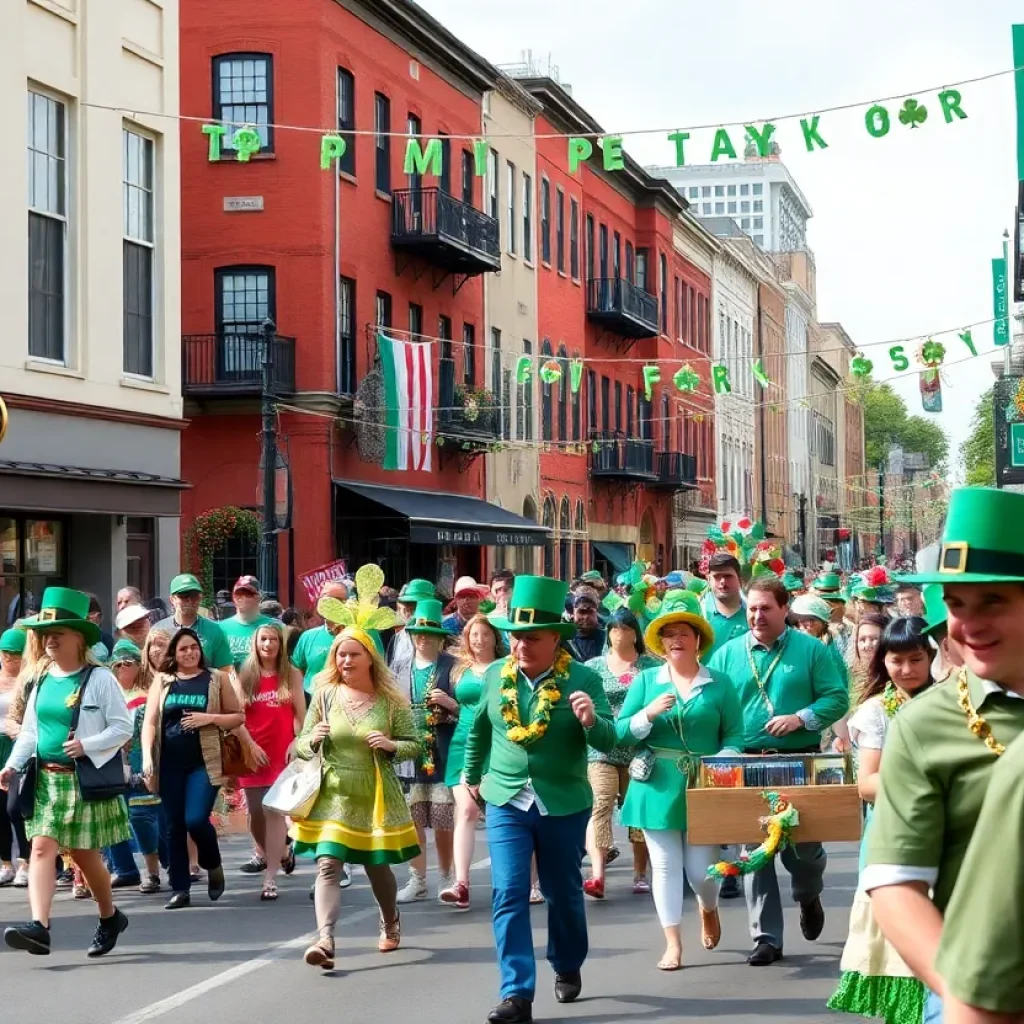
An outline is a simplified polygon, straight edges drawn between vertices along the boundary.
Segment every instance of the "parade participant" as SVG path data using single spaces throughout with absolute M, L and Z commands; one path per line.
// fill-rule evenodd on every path
M 459 706 L 458 719 L 448 752 L 445 782 L 452 791 L 456 803 L 454 837 L 454 883 L 439 893 L 440 900 L 461 910 L 469 908 L 470 892 L 470 869 L 475 843 L 475 833 L 480 811 L 463 780 L 466 741 L 480 701 L 484 676 L 490 665 L 509 654 L 501 633 L 484 615 L 476 615 L 467 623 L 457 652 L 458 664 L 452 674 L 455 681 L 454 694 Z
M 794 572 L 788 571 L 781 576 L 782 583 L 792 598 L 793 598 L 805 592 L 805 585 L 803 579 Z
M 261 610 L 261 593 L 259 581 L 253 575 L 243 575 L 235 582 L 232 592 L 232 600 L 236 611 L 234 615 L 221 621 L 219 626 L 227 640 L 231 653 L 233 665 L 237 670 L 250 655 L 252 650 L 252 641 L 259 626 L 269 624 L 276 621 L 275 617 Z
M 889 732 L 862 886 L 871 893 L 874 914 L 884 934 L 919 978 L 931 989 L 925 1021 L 942 1021 L 941 996 L 943 984 L 934 964 L 943 932 L 942 915 L 954 890 L 970 837 L 975 829 L 993 766 L 1024 728 L 1024 546 L 1019 532 L 1006 528 L 1024 515 L 1024 496 L 996 489 L 962 488 L 952 493 L 936 573 L 909 577 L 910 582 L 943 584 L 950 636 L 963 645 L 965 667 L 900 713 Z
M 839 573 L 831 570 L 817 575 L 809 588 L 809 593 L 825 601 L 830 609 L 830 629 L 836 645 L 844 660 L 848 664 L 850 660 L 853 641 L 853 625 L 846 617 L 846 599 L 843 593 L 842 579 Z
M 495 617 L 494 624 L 512 637 L 512 655 L 492 665 L 486 674 L 481 702 L 467 745 L 464 776 L 474 796 L 479 792 L 487 803 L 486 816 L 492 872 L 492 917 L 501 978 L 500 1003 L 488 1014 L 491 1024 L 524 1024 L 531 1021 L 536 971 L 529 906 L 531 862 L 536 852 L 540 882 L 548 907 L 548 958 L 555 970 L 555 997 L 558 1002 L 573 1002 L 582 990 L 581 970 L 588 948 L 581 865 L 593 795 L 586 774 L 588 745 L 609 752 L 616 742 L 615 728 L 599 676 L 573 660 L 560 646 L 576 629 L 561 618 L 568 587 L 561 581 L 535 576 L 518 576 L 515 581 L 507 618 Z M 484 761 L 489 751 L 490 761 L 485 774 Z
M 864 615 L 853 628 L 852 658 L 847 673 L 852 707 L 860 698 L 860 694 L 866 682 L 874 654 L 883 633 L 890 620 L 886 616 L 872 615 Z M 852 748 L 847 727 L 847 717 L 834 724 L 835 739 L 833 743 L 833 751 L 840 753 L 848 753 Z
M 304 690 L 308 698 L 312 694 L 314 679 L 325 666 L 328 654 L 334 638 L 340 627 L 336 624 L 324 621 L 321 625 L 303 632 L 291 656 L 292 664 L 302 672 L 304 677 Z M 318 601 L 328 597 L 341 603 L 348 600 L 349 592 L 347 585 L 340 581 L 327 581 L 321 588 Z
M 127 586 L 120 589 L 116 596 L 115 606 L 118 614 L 126 608 L 135 605 L 142 605 L 143 601 L 142 594 L 136 587 L 131 586 Z
M 93 649 L 99 661 L 103 664 L 108 660 L 114 644 L 114 640 L 110 633 L 103 629 L 103 610 L 98 598 L 95 594 L 88 594 L 89 602 L 88 620 L 100 628 L 100 639 Z
M 895 595 L 895 613 L 902 617 L 923 617 L 925 613 L 925 605 L 921 589 L 909 583 L 902 583 L 896 586 Z
M 141 649 L 145 642 L 151 628 L 151 622 L 148 611 L 140 604 L 127 606 L 119 611 L 115 620 L 115 626 L 119 636 L 129 640 Z
M 26 642 L 26 631 L 18 629 L 9 629 L 0 634 L 0 765 L 5 764 L 12 750 L 18 729 L 7 726 L 9 712 L 18 687 L 18 679 L 22 664 L 22 656 Z M 24 821 L 19 817 L 12 819 L 9 813 L 7 798 L 0 796 L 0 888 L 14 884 L 20 873 L 27 885 L 29 843 L 25 832 Z M 14 844 L 16 840 L 19 855 L 17 868 L 13 861 Z
M 434 586 L 425 579 L 413 579 L 404 585 L 398 595 L 396 610 L 397 614 L 396 627 L 391 643 L 387 651 L 387 660 L 392 672 L 398 674 L 411 663 L 414 656 L 414 648 L 411 636 L 404 629 L 405 624 L 412 618 L 418 601 L 435 599 L 436 595 Z
M 334 933 L 340 910 L 340 867 L 346 863 L 363 864 L 379 909 L 379 952 L 396 951 L 402 936 L 393 865 L 406 862 L 419 853 L 416 832 L 393 765 L 416 757 L 421 749 L 408 700 L 384 661 L 374 629 L 391 627 L 395 620 L 393 611 L 376 608 L 376 589 L 362 584 L 384 574 L 375 566 L 363 566 L 357 575 L 360 603 L 353 608 L 332 597 L 319 600 L 319 614 L 342 627 L 328 653 L 327 664 L 316 680 L 316 687 L 296 749 L 299 759 L 309 760 L 319 753 L 323 759 L 320 789 L 307 818 L 293 821 L 291 832 L 298 854 L 316 857 L 315 909 L 318 938 L 304 953 L 305 963 L 332 971 L 335 961 Z
M 715 631 L 715 643 L 706 653 L 705 660 L 709 658 L 724 644 L 748 631 L 746 608 L 741 591 L 740 563 L 735 557 L 721 552 L 711 556 L 708 565 L 708 577 L 710 585 L 702 601 L 703 614 Z
M 173 910 L 190 907 L 191 873 L 186 838 L 190 836 L 197 848 L 199 866 L 207 871 L 209 900 L 217 902 L 226 888 L 216 830 L 210 819 L 220 786 L 224 784 L 221 748 L 221 732 L 237 729 L 245 719 L 233 687 L 225 674 L 207 668 L 199 634 L 183 627 L 172 636 L 163 665 L 148 694 L 142 735 L 143 773 L 149 792 L 160 795 L 169 860 L 169 878 L 172 894 L 164 909 Z
M 154 628 L 164 629 L 174 635 L 182 628 L 189 628 L 198 636 L 202 647 L 204 662 L 212 669 L 229 672 L 233 666 L 231 651 L 227 640 L 219 625 L 201 613 L 202 587 L 196 576 L 186 573 L 173 577 L 170 586 L 170 599 L 173 611 L 172 615 L 155 623 Z
M 751 633 L 728 642 L 711 657 L 708 667 L 726 675 L 738 689 L 744 717 L 744 744 L 746 754 L 787 753 L 815 753 L 821 751 L 821 732 L 843 717 L 849 706 L 847 685 L 832 654 L 821 643 L 805 633 L 787 628 L 788 595 L 778 578 L 765 576 L 753 579 L 747 594 L 747 617 Z M 782 958 L 784 921 L 774 858 L 764 869 L 744 875 L 744 889 L 755 947 L 747 961 L 753 966 L 766 966 Z M 783 850 L 778 857 L 792 877 L 792 895 L 801 908 L 800 921 L 803 936 L 812 941 L 821 934 L 825 918 L 820 899 L 827 858 L 821 843 L 798 843 Z
M 917 616 L 891 620 L 873 656 L 869 676 L 859 698 L 858 705 L 847 721 L 850 739 L 859 756 L 857 783 L 860 795 L 868 807 L 861 847 L 860 869 L 863 873 L 872 809 L 878 796 L 879 772 L 886 736 L 893 718 L 907 702 L 925 692 L 933 683 L 930 673 L 931 645 L 923 632 L 926 622 Z M 849 932 L 841 963 L 843 973 L 837 990 L 828 1003 L 828 1008 L 897 1024 L 903 1021 L 921 1022 L 924 1003 L 924 987 L 880 933 L 872 914 L 870 897 L 859 887 L 851 910 Z
M 405 630 L 412 638 L 415 651 L 413 660 L 397 679 L 402 692 L 409 696 L 414 722 L 421 738 L 421 757 L 419 761 L 400 764 L 398 770 L 416 829 L 420 851 L 411 862 L 409 879 L 398 894 L 398 902 L 402 904 L 426 899 L 428 895 L 426 876 L 427 862 L 426 829 L 432 828 L 439 867 L 438 897 L 453 885 L 454 795 L 445 783 L 448 755 L 460 706 L 453 695 L 452 672 L 456 664 L 453 656 L 441 650 L 451 633 L 442 624 L 441 601 L 431 599 L 418 602 L 412 618 L 406 623 Z
M 453 596 L 456 612 L 445 617 L 441 623 L 450 635 L 460 635 L 468 622 L 473 616 L 479 613 L 481 600 L 488 596 L 489 591 L 487 587 L 477 583 L 472 576 L 463 576 L 456 581 Z
M 584 664 L 600 656 L 606 645 L 607 639 L 606 630 L 600 626 L 598 614 L 599 605 L 596 595 L 587 588 L 580 591 L 574 598 L 572 619 L 576 629 L 575 635 L 567 642 L 566 646 L 574 658 Z
M 831 616 L 831 610 L 825 601 L 809 594 L 799 595 L 792 599 L 790 605 L 791 611 L 790 616 L 796 628 L 818 639 L 829 649 L 843 678 L 847 677 L 847 667 L 836 643 L 834 635 L 829 628 Z
M 592 898 L 603 899 L 605 895 L 605 869 L 609 853 L 614 847 L 612 821 L 614 809 L 625 797 L 629 783 L 628 766 L 634 754 L 633 744 L 626 744 L 607 753 L 591 748 L 588 754 L 588 777 L 593 793 L 593 809 L 587 832 L 586 844 L 591 864 L 591 877 L 584 882 L 584 892 Z M 618 715 L 630 687 L 641 672 L 661 663 L 658 659 L 647 654 L 640 625 L 635 615 L 624 606 L 611 613 L 607 627 L 607 648 L 604 654 L 586 662 L 586 666 L 596 671 L 600 678 L 613 716 Z M 630 829 L 629 837 L 633 850 L 633 893 L 648 896 L 652 890 L 647 879 L 648 853 L 640 826 Z
M 78 869 L 83 873 L 98 907 L 100 920 L 86 955 L 94 958 L 111 952 L 129 919 L 114 905 L 109 876 L 100 851 L 129 837 L 128 811 L 122 798 L 90 799 L 94 791 L 83 792 L 75 762 L 85 758 L 98 770 L 120 756 L 121 747 L 132 737 L 132 725 L 121 689 L 109 671 L 98 666 L 90 650 L 100 641 L 100 628 L 88 618 L 90 600 L 86 594 L 65 588 L 46 588 L 38 617 L 21 621 L 20 628 L 39 631 L 44 651 L 28 702 L 22 727 L 0 776 L 0 788 L 7 790 L 31 760 L 34 766 L 21 784 L 32 786 L 33 812 L 26 822 L 26 833 L 33 845 L 29 871 L 29 897 L 33 920 L 5 929 L 4 938 L 9 947 L 38 955 L 50 954 L 50 917 L 55 887 L 57 855 L 61 848 L 69 849 Z
M 253 746 L 258 770 L 238 778 L 238 785 L 245 791 L 249 830 L 256 847 L 256 856 L 265 864 L 261 901 L 275 901 L 278 895 L 276 877 L 280 865 L 289 873 L 294 870 L 295 848 L 286 849 L 287 828 L 284 817 L 263 807 L 264 798 L 285 767 L 296 737 L 302 729 L 306 708 L 301 672 L 290 664 L 284 641 L 283 625 L 274 621 L 258 626 L 250 641 L 249 654 L 237 673 L 237 689 L 245 720 L 240 735 Z
M 708 869 L 720 858 L 720 847 L 692 846 L 687 841 L 686 792 L 702 757 L 721 753 L 738 753 L 743 745 L 743 716 L 737 692 L 727 677 L 699 664 L 703 652 L 713 646 L 716 634 L 702 614 L 697 598 L 686 590 L 670 592 L 646 632 L 647 647 L 655 654 L 666 659 L 665 665 L 645 669 L 631 684 L 617 720 L 619 744 L 639 743 L 638 757 L 650 767 L 637 772 L 627 791 L 622 811 L 623 824 L 643 829 L 652 862 L 655 905 L 667 946 L 657 968 L 669 972 L 682 967 L 683 953 L 680 929 L 683 910 L 684 876 L 697 898 L 700 910 L 703 948 L 714 950 L 721 938 L 721 927 L 718 910 L 719 886 L 716 879 L 708 877 Z
M 508 569 L 501 569 L 492 573 L 490 581 L 490 595 L 495 605 L 494 613 L 503 616 L 507 616 L 509 599 L 513 588 L 515 577 L 514 573 Z
M 849 594 L 855 605 L 857 617 L 869 614 L 888 615 L 895 602 L 895 589 L 884 566 L 877 566 L 857 576 L 851 577 L 849 585 Z

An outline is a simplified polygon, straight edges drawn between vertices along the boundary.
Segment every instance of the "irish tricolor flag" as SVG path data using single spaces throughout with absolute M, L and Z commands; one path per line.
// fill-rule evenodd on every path
M 389 470 L 413 469 L 430 471 L 432 467 L 434 386 L 430 343 L 402 341 L 378 333 L 378 344 L 385 387 L 386 450 L 383 468 Z

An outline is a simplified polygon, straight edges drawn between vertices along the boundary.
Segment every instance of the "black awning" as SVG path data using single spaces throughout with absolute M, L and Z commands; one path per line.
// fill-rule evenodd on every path
M 544 544 L 550 533 L 550 529 L 484 500 L 466 495 L 416 490 L 405 488 L 335 479 L 336 486 L 343 492 L 348 492 L 397 514 L 408 522 L 410 543 L 434 545 L 504 546 L 538 546 Z

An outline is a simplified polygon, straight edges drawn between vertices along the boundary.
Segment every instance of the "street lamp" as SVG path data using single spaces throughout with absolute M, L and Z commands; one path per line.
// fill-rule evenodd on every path
M 261 389 L 262 411 L 262 530 L 260 550 L 260 579 L 263 592 L 267 598 L 276 599 L 278 588 L 278 549 L 276 527 L 276 496 L 275 489 L 277 460 L 276 415 L 274 405 L 274 362 L 276 339 L 276 325 L 272 319 L 268 318 L 261 323 L 262 344 L 262 384 Z

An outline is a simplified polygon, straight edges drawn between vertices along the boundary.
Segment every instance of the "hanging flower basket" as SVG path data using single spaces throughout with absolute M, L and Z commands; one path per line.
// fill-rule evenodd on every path
M 208 510 L 197 517 L 187 529 L 184 537 L 186 566 L 198 576 L 203 587 L 203 604 L 211 607 L 215 601 L 213 577 L 213 556 L 231 537 L 238 536 L 258 545 L 262 532 L 262 520 L 254 511 L 231 506 L 221 508 Z

